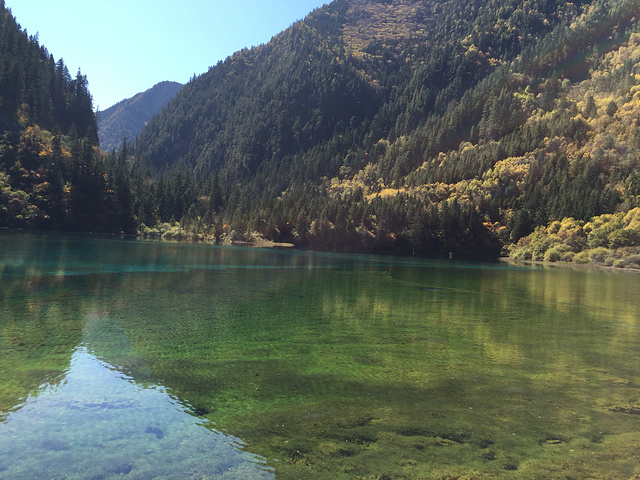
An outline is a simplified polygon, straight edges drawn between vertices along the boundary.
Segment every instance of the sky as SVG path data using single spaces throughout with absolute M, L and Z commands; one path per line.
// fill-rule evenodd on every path
M 61 57 L 74 78 L 79 68 L 87 77 L 95 109 L 103 110 L 124 99 L 146 90 L 159 82 L 167 80 L 185 83 L 195 75 L 201 74 L 236 51 L 265 43 L 273 37 L 330 0 L 69 0 L 5 0 L 5 6 L 10 8 L 18 23 L 32 35 L 38 34 L 39 41 L 58 61 Z

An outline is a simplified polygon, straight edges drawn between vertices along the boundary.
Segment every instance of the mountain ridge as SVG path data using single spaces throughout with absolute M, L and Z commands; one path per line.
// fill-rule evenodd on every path
M 145 91 L 123 100 L 104 110 L 97 112 L 98 126 L 98 133 L 101 147 L 105 150 L 110 150 L 120 147 L 125 137 L 131 140 L 136 138 L 153 115 L 160 113 L 162 109 L 184 85 L 177 82 L 164 81 L 158 83 Z

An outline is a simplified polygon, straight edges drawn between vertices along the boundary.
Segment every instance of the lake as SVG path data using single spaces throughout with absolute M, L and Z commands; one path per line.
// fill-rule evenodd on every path
M 588 478 L 627 479 L 640 473 L 640 275 L 635 273 L 413 259 L 161 243 L 9 232 L 0 232 L 0 479 L 103 479 L 274 479 Z

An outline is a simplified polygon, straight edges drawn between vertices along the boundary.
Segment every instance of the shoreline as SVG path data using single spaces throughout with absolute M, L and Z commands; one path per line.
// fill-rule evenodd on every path
M 596 270 L 618 272 L 640 273 L 640 268 L 626 267 L 617 267 L 594 263 L 580 264 L 577 263 L 560 261 L 556 262 L 543 261 L 527 260 L 519 260 L 508 257 L 500 257 L 497 261 L 515 265 L 538 266 L 543 267 L 560 268 L 564 268 L 582 270 Z
M 236 240 L 217 243 L 208 237 L 202 238 L 190 235 L 164 237 L 160 235 L 110 234 L 91 232 L 66 232 L 31 229 L 18 229 L 7 227 L 0 227 L 0 231 L 7 232 L 38 233 L 48 235 L 63 235 L 111 238 L 119 238 L 133 241 L 171 243 L 198 244 L 216 246 L 230 246 L 242 248 L 257 248 L 290 250 L 298 248 L 295 244 L 284 242 L 274 242 L 269 240 L 249 241 Z M 596 270 L 618 272 L 640 273 L 640 268 L 628 267 L 617 267 L 594 263 L 579 263 L 560 261 L 555 262 L 532 260 L 522 260 L 509 257 L 499 257 L 490 259 L 475 259 L 475 261 L 495 261 L 506 264 L 526 266 L 533 266 L 553 268 L 564 268 L 580 270 Z M 394 255 L 390 253 L 377 253 L 381 255 Z M 316 249 L 311 249 L 311 251 L 323 251 Z M 365 254 L 364 252 L 351 252 Z
M 294 243 L 289 243 L 275 242 L 267 240 L 262 241 L 253 241 L 255 242 L 247 241 L 231 241 L 229 245 L 233 246 L 253 248 L 262 248 L 285 249 L 294 249 L 295 247 Z M 219 245 L 223 246 L 226 244 L 221 244 Z

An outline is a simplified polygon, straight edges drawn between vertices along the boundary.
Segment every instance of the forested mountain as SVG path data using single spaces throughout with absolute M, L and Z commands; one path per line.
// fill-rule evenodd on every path
M 135 139 L 154 114 L 160 113 L 162 109 L 184 85 L 176 82 L 165 81 L 157 84 L 151 88 L 132 97 L 121 101 L 107 109 L 97 113 L 98 123 L 98 132 L 101 148 L 106 151 L 121 147 L 123 138 Z
M 0 226 L 89 231 L 135 233 L 136 227 L 124 157 L 101 155 L 98 148 L 97 124 L 86 77 L 79 72 L 72 78 L 62 60 L 56 60 L 35 37 L 22 30 L 2 0 L 0 0 Z
M 640 223 L 634 220 L 640 197 L 640 132 L 640 37 L 638 31 L 639 0 L 449 0 L 334 0 L 259 47 L 240 51 L 190 81 L 142 131 L 133 150 L 126 143 L 121 153 L 99 157 L 97 163 L 112 172 L 102 178 L 96 199 L 103 205 L 117 205 L 119 214 L 145 235 L 194 236 L 219 242 L 268 239 L 314 248 L 439 256 L 495 256 L 518 241 L 524 258 L 542 258 L 551 247 L 566 259 L 586 248 L 635 249 L 640 243 Z M 94 229 L 117 232 L 118 222 L 94 221 Z M 574 222 L 581 230 L 580 242 L 566 232 Z M 65 228 L 72 226 L 73 209 L 67 210 Z M 609 224 L 606 234 L 594 233 L 603 222 Z
M 38 41 L 37 37 L 29 36 L 26 31 L 22 31 L 4 4 L 4 0 L 0 0 L 0 127 L 5 134 L 16 132 L 26 125 L 38 123 L 42 128 L 52 130 L 57 127 L 64 135 L 73 130 L 77 136 L 86 138 L 94 143 L 97 141 L 97 129 L 94 115 L 91 108 L 91 97 L 88 91 L 86 78 L 79 71 L 76 77 L 72 78 L 62 60 L 56 61 Z
M 635 50 L 638 0 L 585 0 L 574 2 L 547 0 L 489 1 L 335 0 L 258 48 L 240 51 L 188 84 L 142 132 L 135 150 L 142 164 L 164 173 L 140 196 L 139 220 L 147 225 L 182 219 L 181 227 L 222 237 L 262 237 L 320 248 L 444 255 L 497 255 L 500 248 L 528 234 L 535 226 L 566 217 L 587 220 L 595 215 L 633 208 L 637 203 L 638 147 L 633 131 L 637 117 L 634 88 L 639 84 Z M 623 59 L 612 63 L 611 54 Z

